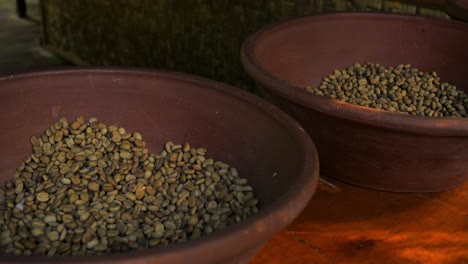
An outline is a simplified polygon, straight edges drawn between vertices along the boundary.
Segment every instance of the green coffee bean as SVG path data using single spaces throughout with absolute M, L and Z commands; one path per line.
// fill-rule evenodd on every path
M 357 105 L 390 111 L 414 115 L 437 117 L 468 117 L 468 95 L 454 86 L 441 81 L 436 72 L 429 73 L 425 73 L 413 68 L 409 64 L 392 67 L 387 67 L 374 63 L 368 63 L 361 65 L 357 63 L 342 71 L 334 70 L 332 75 L 325 77 L 318 87 L 305 86 L 305 89 L 310 92 L 330 98 Z
M 254 189 L 247 184 L 247 180 L 239 177 L 237 170 L 224 163 L 206 157 L 207 150 L 203 148 L 193 148 L 189 143 L 181 144 L 167 142 L 159 154 L 148 153 L 141 134 L 127 132 L 124 128 L 101 123 L 95 118 L 85 119 L 80 117 L 71 123 L 63 117 L 51 126 L 39 137 L 30 137 L 34 152 L 18 166 L 15 174 L 0 190 L 0 254 L 31 255 L 95 255 L 131 251 L 143 248 L 167 245 L 194 239 L 245 219 L 258 211 L 258 200 L 254 196 Z

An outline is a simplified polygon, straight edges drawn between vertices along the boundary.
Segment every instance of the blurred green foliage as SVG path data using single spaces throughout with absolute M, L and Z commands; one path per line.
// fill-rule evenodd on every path
M 446 16 L 442 13 L 405 4 L 383 0 L 97 0 L 42 0 L 44 39 L 45 46 L 78 64 L 144 67 L 166 69 L 194 74 L 233 84 L 245 89 L 252 87 L 241 65 L 239 56 L 241 45 L 246 37 L 265 25 L 291 17 L 324 12 L 365 10 Z

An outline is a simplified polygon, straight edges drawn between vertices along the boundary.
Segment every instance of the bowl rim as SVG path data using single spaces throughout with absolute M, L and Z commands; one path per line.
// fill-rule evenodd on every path
M 334 12 L 309 15 L 288 19 L 268 25 L 253 33 L 246 39 L 242 45 L 240 55 L 243 66 L 246 72 L 263 88 L 279 96 L 309 109 L 311 109 L 336 117 L 356 122 L 391 130 L 412 134 L 435 136 L 456 136 L 464 137 L 468 136 L 468 118 L 444 117 L 432 118 L 434 117 L 417 116 L 371 108 L 347 103 L 311 93 L 297 86 L 276 77 L 257 62 L 254 53 L 256 42 L 263 36 L 273 31 L 280 31 L 285 28 L 301 23 L 319 20 L 347 19 L 363 17 L 374 19 L 386 19 L 423 21 L 427 23 L 457 27 L 465 31 L 468 31 L 468 23 L 425 16 L 368 12 Z
M 130 252 L 97 256 L 65 256 L 59 257 L 31 256 L 0 256 L 0 263 L 8 263 L 12 262 L 23 263 L 77 263 L 81 262 L 94 263 L 128 262 L 137 263 L 147 263 L 151 260 L 160 263 L 186 263 L 187 259 L 200 260 L 207 262 L 238 257 L 240 253 L 255 249 L 260 246 L 259 241 L 265 242 L 275 234 L 279 232 L 295 219 L 308 203 L 315 192 L 319 177 L 319 164 L 317 150 L 312 140 L 298 122 L 293 119 L 280 109 L 259 97 L 248 92 L 227 84 L 201 77 L 178 72 L 160 70 L 124 67 L 57 67 L 44 70 L 37 70 L 19 74 L 11 74 L 0 78 L 0 90 L 5 88 L 5 84 L 11 81 L 19 81 L 26 79 L 46 76 L 52 78 L 69 74 L 99 75 L 108 74 L 118 74 L 137 77 L 141 76 L 167 79 L 183 83 L 190 83 L 204 89 L 211 89 L 218 93 L 245 102 L 257 111 L 267 116 L 293 138 L 300 151 L 301 165 L 298 178 L 283 195 L 271 204 L 245 220 L 194 240 L 169 245 Z M 200 257 L 200 252 L 212 248 L 212 253 Z M 227 250 L 223 252 L 217 251 L 222 245 L 227 246 Z M 257 237 L 256 243 L 252 237 Z

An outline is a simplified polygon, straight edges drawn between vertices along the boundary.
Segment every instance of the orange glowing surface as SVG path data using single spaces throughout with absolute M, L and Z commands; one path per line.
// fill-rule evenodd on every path
M 406 194 L 375 191 L 357 187 L 325 178 L 325 182 L 321 182 L 316 194 L 305 210 L 286 230 L 272 238 L 255 257 L 251 264 L 308 263 L 434 263 L 440 264 L 447 263 L 468 263 L 468 183 L 461 187 L 447 192 L 426 194 Z

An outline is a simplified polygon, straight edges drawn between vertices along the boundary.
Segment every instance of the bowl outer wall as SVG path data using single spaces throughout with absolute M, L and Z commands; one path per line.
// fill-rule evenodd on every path
M 36 263 L 77 263 L 81 262 L 92 263 L 186 263 L 188 258 L 193 263 L 225 263 L 240 256 L 244 253 L 257 249 L 275 233 L 282 229 L 296 217 L 305 206 L 313 194 L 318 180 L 318 158 L 312 141 L 298 124 L 288 116 L 274 106 L 248 93 L 224 84 L 209 80 L 184 74 L 159 71 L 149 71 L 139 70 L 98 68 L 88 69 L 57 70 L 24 74 L 0 78 L 0 92 L 13 82 L 20 82 L 28 79 L 55 78 L 61 78 L 67 74 L 82 75 L 84 79 L 90 76 L 108 75 L 113 79 L 119 76 L 153 78 L 163 78 L 189 85 L 195 85 L 207 89 L 211 89 L 215 92 L 250 105 L 270 118 L 296 140 L 297 147 L 300 149 L 303 165 L 300 170 L 300 175 L 288 191 L 271 204 L 261 209 L 258 213 L 242 222 L 196 240 L 170 246 L 144 250 L 138 252 L 104 256 L 90 257 L 56 257 L 52 258 L 36 257 L 0 257 L 0 262 L 5 263 L 13 262 Z M 93 85 L 91 81 L 88 85 Z

